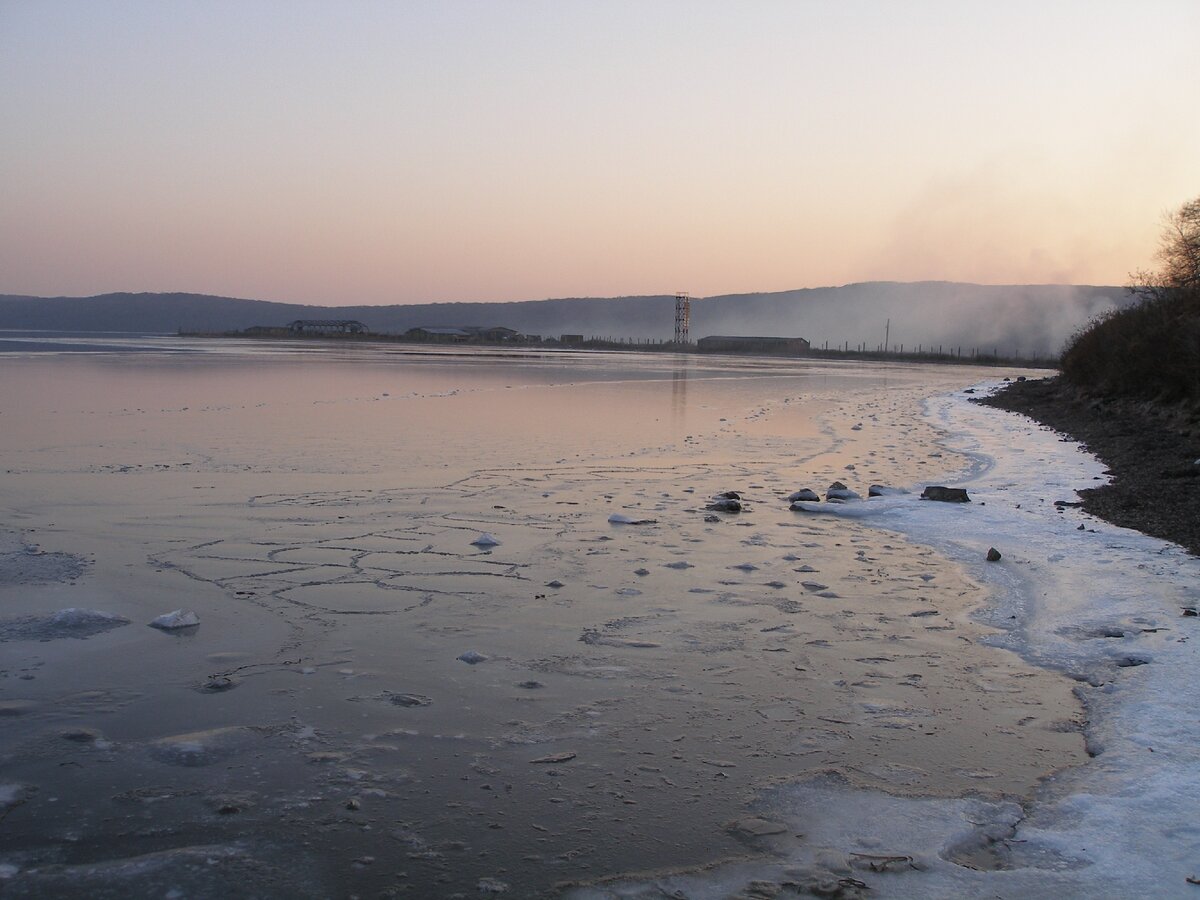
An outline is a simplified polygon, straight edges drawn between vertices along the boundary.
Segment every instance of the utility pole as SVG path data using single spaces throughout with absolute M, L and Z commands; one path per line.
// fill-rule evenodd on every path
M 889 343 L 890 335 L 890 318 L 888 318 L 886 323 L 885 330 L 885 336 L 884 353 L 888 352 Z

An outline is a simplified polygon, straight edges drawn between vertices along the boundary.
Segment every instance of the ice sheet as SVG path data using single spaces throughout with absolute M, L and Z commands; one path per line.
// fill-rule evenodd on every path
M 1074 682 L 985 643 L 1013 638 L 969 618 L 986 594 L 969 574 L 985 564 L 967 552 L 961 564 L 872 522 L 912 497 L 847 502 L 838 516 L 788 511 L 788 495 L 841 480 L 862 494 L 871 483 L 909 486 L 968 467 L 921 414 L 919 399 L 964 383 L 963 370 L 778 361 L 504 355 L 462 358 L 272 350 L 264 353 L 0 360 L 0 414 L 17 426 L 0 431 L 6 467 L 0 503 L 26 539 L 88 565 L 0 588 L 5 617 L 43 617 L 65 608 L 104 610 L 139 623 L 176 608 L 196 611 L 203 625 L 166 634 L 145 627 L 112 629 L 85 640 L 4 642 L 0 744 L 9 783 L 30 786 L 5 819 L 11 838 L 0 855 L 10 892 L 96 887 L 83 868 L 116 892 L 163 848 L 238 847 L 276 873 L 301 853 L 313 868 L 309 893 L 470 893 L 503 881 L 515 897 L 622 871 L 707 866 L 790 832 L 777 813 L 749 808 L 792 790 L 883 790 L 945 813 L 948 828 L 975 808 L 949 805 L 968 792 L 1005 818 L 1045 773 L 1085 760 Z M 707 499 L 734 490 L 747 501 L 740 513 L 710 514 Z M 187 863 L 185 891 L 216 890 Z M 609 523 L 611 514 L 658 520 L 652 527 Z M 1002 541 L 1005 559 L 991 576 L 1010 569 L 1021 553 Z M 503 542 L 486 550 L 469 543 L 485 531 Z
M 1200 790 L 1200 728 L 1196 618 L 1180 614 L 1200 601 L 1200 562 L 1180 548 L 1054 505 L 1103 478 L 1103 467 L 1080 447 L 1023 418 L 968 403 L 959 392 L 929 399 L 926 414 L 947 432 L 946 444 L 974 459 L 973 471 L 955 484 L 969 488 L 973 504 L 945 504 L 901 496 L 843 505 L 811 504 L 800 515 L 819 513 L 898 531 L 959 561 L 994 592 L 981 617 L 1003 632 L 992 640 L 1039 664 L 1069 673 L 1088 712 L 1089 763 L 1049 778 L 1028 803 L 897 798 L 820 775 L 765 793 L 757 806 L 761 815 L 787 824 L 787 832 L 753 842 L 775 862 L 721 867 L 716 872 L 617 882 L 578 891 L 575 897 L 729 897 L 756 888 L 768 896 L 795 890 L 903 898 L 1191 896 L 1200 864 Z M 984 561 L 990 546 L 1002 549 L 1002 562 Z

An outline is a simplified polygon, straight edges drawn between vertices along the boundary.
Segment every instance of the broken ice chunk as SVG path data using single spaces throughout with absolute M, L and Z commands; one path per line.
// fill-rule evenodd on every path
M 198 626 L 200 622 L 196 612 L 180 609 L 161 615 L 148 624 L 152 627 L 167 631 L 179 630 Z
M 608 518 L 609 523 L 616 524 L 645 525 L 643 524 L 655 524 L 658 520 L 650 518 L 637 518 L 621 513 L 614 513 Z
M 482 532 L 470 545 L 482 547 L 491 547 L 500 545 L 501 542 L 493 535 L 489 533 Z
M 256 732 L 248 726 L 229 726 L 208 730 L 168 736 L 151 742 L 147 745 L 150 755 L 164 763 L 186 767 L 201 767 L 222 761 L 248 747 L 256 736 Z

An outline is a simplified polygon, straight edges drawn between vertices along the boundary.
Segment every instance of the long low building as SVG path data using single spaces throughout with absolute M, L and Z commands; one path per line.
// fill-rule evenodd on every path
M 362 322 L 355 320 L 333 320 L 299 319 L 290 323 L 287 327 L 292 333 L 301 334 L 363 334 L 367 332 L 367 328 Z
M 806 355 L 810 348 L 810 341 L 799 337 L 731 336 L 718 336 L 705 337 L 698 340 L 697 349 L 701 352 L 752 353 L 778 355 Z
M 488 327 L 472 326 L 421 326 L 412 328 L 404 333 L 404 337 L 409 340 L 439 342 L 463 342 L 472 341 L 479 342 L 500 343 L 527 340 L 526 336 L 510 328 L 499 326 Z

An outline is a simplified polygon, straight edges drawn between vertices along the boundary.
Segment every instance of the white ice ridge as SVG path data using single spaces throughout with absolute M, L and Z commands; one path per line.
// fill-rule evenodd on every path
M 819 512 L 902 533 L 962 563 L 974 578 L 991 587 L 991 604 L 978 618 L 1002 631 L 993 643 L 1079 680 L 1078 694 L 1087 706 L 1089 763 L 1048 779 L 1028 806 L 972 800 L 904 799 L 857 788 L 824 775 L 764 795 L 757 811 L 805 837 L 776 842 L 778 861 L 725 866 L 704 873 L 611 884 L 578 892 L 583 897 L 650 897 L 679 891 L 690 898 L 735 896 L 753 879 L 836 886 L 839 878 L 862 881 L 874 897 L 945 898 L 971 896 L 1034 898 L 1200 897 L 1200 888 L 1187 881 L 1200 875 L 1200 636 L 1200 618 L 1181 615 L 1200 604 L 1200 560 L 1169 543 L 1110 525 L 1073 509 L 1056 510 L 1054 500 L 1076 501 L 1075 489 L 1097 486 L 1104 467 L 1093 457 L 1026 418 L 970 403 L 959 393 L 927 400 L 926 414 L 946 434 L 947 447 L 967 453 L 976 464 L 957 485 L 970 489 L 972 504 L 948 504 L 901 496 L 843 505 L 820 504 Z M 1004 554 L 998 563 L 985 562 L 992 545 Z

